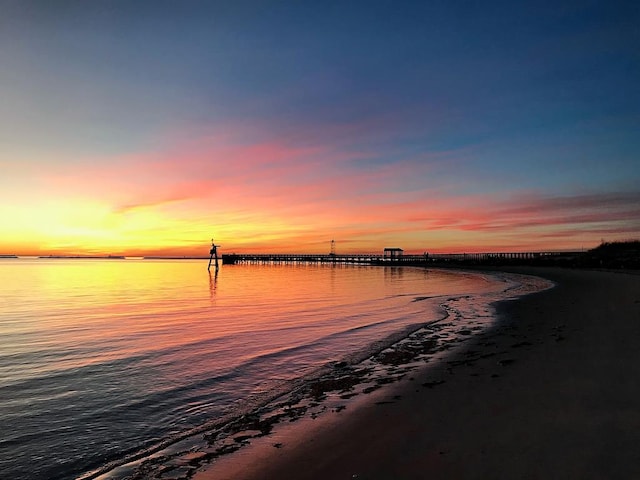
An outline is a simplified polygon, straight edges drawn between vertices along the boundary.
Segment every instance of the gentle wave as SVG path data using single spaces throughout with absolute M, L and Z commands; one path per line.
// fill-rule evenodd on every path
M 9 265 L 0 262 L 0 276 L 12 277 L 9 301 L 0 305 L 0 395 L 4 399 L 0 408 L 0 478 L 73 478 L 108 464 L 120 464 L 146 450 L 156 449 L 259 403 L 288 386 L 291 381 L 311 374 L 328 362 L 361 358 L 376 344 L 443 316 L 440 305 L 445 299 L 469 297 L 465 308 L 474 308 L 475 297 L 491 292 L 498 294 L 511 285 L 507 280 L 473 274 L 404 269 L 316 266 L 224 266 L 217 278 L 202 273 L 202 263 L 185 261 L 163 262 L 126 261 L 115 264 L 65 261 L 44 264 L 20 260 Z

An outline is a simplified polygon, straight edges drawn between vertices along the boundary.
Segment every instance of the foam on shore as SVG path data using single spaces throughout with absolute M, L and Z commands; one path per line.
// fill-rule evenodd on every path
M 153 447 L 84 475 L 81 479 L 144 479 L 161 475 L 176 479 L 187 478 L 197 470 L 214 462 L 269 434 L 281 424 L 303 419 L 316 419 L 330 412 L 341 411 L 373 393 L 399 381 L 424 365 L 441 362 L 456 352 L 460 346 L 495 323 L 495 302 L 512 299 L 551 287 L 553 283 L 536 277 L 496 272 L 487 275 L 489 280 L 501 282 L 504 286 L 486 294 L 430 297 L 415 297 L 412 301 L 429 302 L 440 309 L 439 319 L 425 323 L 417 323 L 376 342 L 338 362 L 332 362 L 301 378 L 284 384 L 270 392 L 243 405 L 234 413 L 169 439 Z

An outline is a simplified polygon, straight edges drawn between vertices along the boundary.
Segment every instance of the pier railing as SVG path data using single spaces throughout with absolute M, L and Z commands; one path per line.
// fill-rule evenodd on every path
M 251 263 L 255 264 L 264 263 L 339 263 L 381 265 L 409 265 L 443 263 L 510 263 L 526 261 L 537 261 L 569 259 L 581 255 L 582 252 L 496 252 L 491 253 L 468 253 L 405 255 L 392 257 L 381 254 L 255 254 L 248 253 L 242 254 L 222 254 L 222 264 Z

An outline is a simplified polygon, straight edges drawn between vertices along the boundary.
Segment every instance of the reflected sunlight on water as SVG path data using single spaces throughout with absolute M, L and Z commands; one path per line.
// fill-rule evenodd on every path
M 0 261 L 0 424 L 0 478 L 73 478 L 82 472 L 210 420 L 269 390 L 279 383 L 296 378 L 325 363 L 341 359 L 404 327 L 439 317 L 437 302 L 413 302 L 415 298 L 481 293 L 505 287 L 497 281 L 480 275 L 406 268 L 316 265 L 224 266 L 216 276 L 202 261 L 21 259 Z

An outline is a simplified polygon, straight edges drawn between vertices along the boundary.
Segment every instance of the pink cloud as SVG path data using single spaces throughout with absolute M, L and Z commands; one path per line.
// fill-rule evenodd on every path
M 303 248 L 323 248 L 323 241 L 337 235 L 346 249 L 358 250 L 382 241 L 401 242 L 408 249 L 422 250 L 436 238 L 443 248 L 481 249 L 503 247 L 528 248 L 557 241 L 579 243 L 584 238 L 594 239 L 598 235 L 631 235 L 640 233 L 640 194 L 635 192 L 574 194 L 547 196 L 535 192 L 512 194 L 460 195 L 429 179 L 452 162 L 458 162 L 469 151 L 428 153 L 396 161 L 392 164 L 377 163 L 379 153 L 343 151 L 331 145 L 299 146 L 281 139 L 253 143 L 230 131 L 181 141 L 161 150 L 93 160 L 80 169 L 69 167 L 48 172 L 46 178 L 52 195 L 71 195 L 80 199 L 95 198 L 110 205 L 114 213 L 123 214 L 139 209 L 154 209 L 198 225 L 215 224 L 222 218 L 229 223 L 253 225 L 270 229 L 275 225 L 287 225 L 278 235 L 276 250 Z M 236 238 L 242 246 L 273 248 L 250 238 Z
M 422 222 L 430 228 L 457 228 L 476 231 L 509 228 L 518 228 L 551 225 L 559 225 L 625 221 L 640 221 L 640 195 L 636 193 L 622 193 L 584 194 L 549 197 L 538 195 L 516 196 L 508 200 L 491 198 L 486 196 L 478 197 L 459 197 L 451 199 L 445 204 L 425 205 L 414 204 L 410 209 L 413 213 L 408 215 L 407 220 L 413 222 Z

